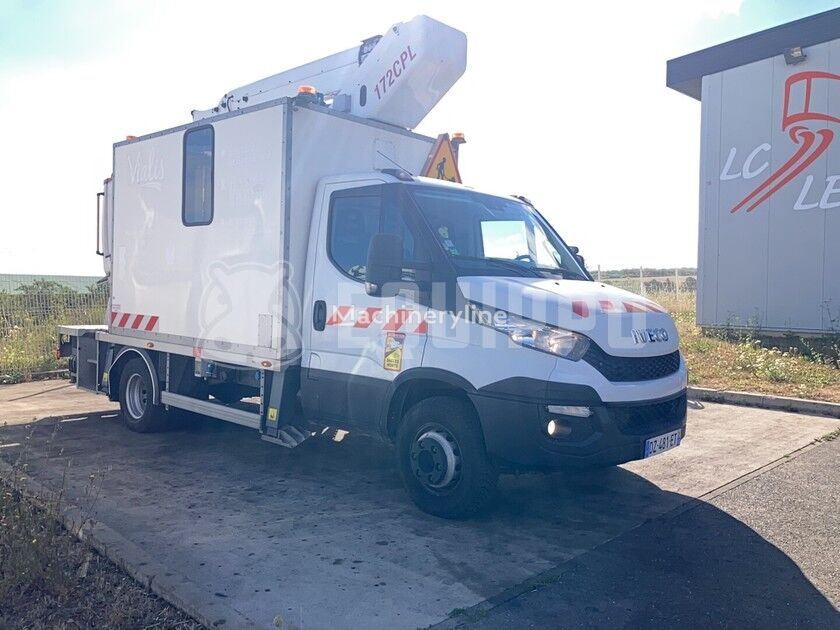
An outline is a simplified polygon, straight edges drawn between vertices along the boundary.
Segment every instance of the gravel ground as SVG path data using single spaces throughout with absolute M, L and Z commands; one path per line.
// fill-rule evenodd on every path
M 81 628 L 195 629 L 203 627 L 191 618 L 146 590 L 115 565 L 69 534 L 51 515 L 51 506 L 37 506 L 10 487 L 0 483 L 0 629 L 15 628 L 62 630 Z

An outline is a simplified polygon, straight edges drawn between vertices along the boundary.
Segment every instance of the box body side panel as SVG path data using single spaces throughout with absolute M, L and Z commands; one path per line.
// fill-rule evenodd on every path
M 209 123 L 214 132 L 213 217 L 209 225 L 185 226 L 182 219 L 184 129 L 115 147 L 114 208 L 114 267 L 112 277 L 111 332 L 187 343 L 211 351 L 215 348 L 263 356 L 279 356 L 281 332 L 283 237 L 283 106 L 277 106 Z

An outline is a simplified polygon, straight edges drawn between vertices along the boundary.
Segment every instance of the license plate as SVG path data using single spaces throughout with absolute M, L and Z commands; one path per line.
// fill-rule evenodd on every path
M 681 430 L 677 430 L 665 434 L 648 439 L 645 443 L 644 453 L 643 457 L 647 458 L 679 446 L 681 439 Z

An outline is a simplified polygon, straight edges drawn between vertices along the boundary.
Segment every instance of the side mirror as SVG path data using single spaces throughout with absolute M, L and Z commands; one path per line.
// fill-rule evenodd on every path
M 395 297 L 399 292 L 402 279 L 403 257 L 403 247 L 402 238 L 394 234 L 380 233 L 372 236 L 369 246 L 365 272 L 366 280 L 366 293 L 371 296 L 384 297 Z
M 574 256 L 579 265 L 584 269 L 586 269 L 584 257 L 579 254 L 579 247 L 575 246 L 569 246 L 569 249 Z

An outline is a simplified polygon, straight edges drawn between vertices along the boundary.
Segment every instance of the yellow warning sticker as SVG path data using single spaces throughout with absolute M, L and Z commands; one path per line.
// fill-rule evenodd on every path
M 402 368 L 403 352 L 405 337 L 405 333 L 393 332 L 387 332 L 386 337 L 384 351 L 384 360 L 383 365 L 384 369 L 391 371 L 400 371 Z
M 267 418 L 269 422 L 276 422 L 278 417 L 278 408 L 270 407 L 269 406 Z
M 422 176 L 450 181 L 460 183 L 462 182 L 453 148 L 448 133 L 439 135 L 432 151 L 429 155 L 421 173 Z

